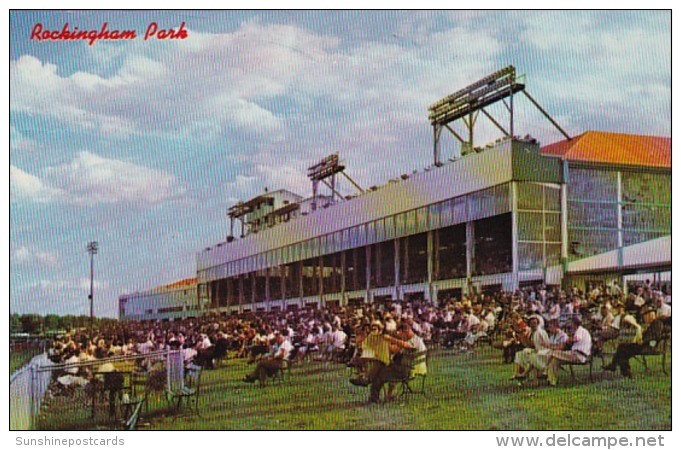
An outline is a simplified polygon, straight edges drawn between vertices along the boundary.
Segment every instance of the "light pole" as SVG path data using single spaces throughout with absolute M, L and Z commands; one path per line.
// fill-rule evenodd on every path
M 90 320 L 89 325 L 90 337 L 92 337 L 93 325 L 94 312 L 93 307 L 93 286 L 94 264 L 94 255 L 98 253 L 98 241 L 93 241 L 88 243 L 87 247 L 87 251 L 90 255 L 90 292 L 89 296 L 90 304 Z

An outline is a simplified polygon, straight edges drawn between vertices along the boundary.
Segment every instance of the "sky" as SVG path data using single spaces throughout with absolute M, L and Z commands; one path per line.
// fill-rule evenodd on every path
M 671 137 L 671 12 L 653 12 L 261 11 L 67 11 L 57 12 L 15 11 L 10 13 L 10 312 L 22 313 L 89 314 L 90 259 L 86 243 L 98 240 L 100 250 L 94 258 L 95 315 L 116 317 L 118 296 L 195 276 L 197 252 L 224 240 L 229 232 L 228 207 L 268 190 L 284 188 L 308 197 L 312 190 L 305 169 L 327 155 L 338 151 L 352 177 L 365 188 L 430 165 L 432 161 L 432 129 L 428 121 L 428 105 L 511 63 L 524 78 L 528 91 L 572 137 L 590 129 Z M 60 30 L 66 25 L 82 29 L 136 30 L 137 39 L 114 41 L 38 41 L 30 38 L 36 23 L 46 30 Z M 534 136 L 544 145 L 564 138 L 520 95 L 516 101 L 516 134 Z M 144 41 L 145 30 L 153 21 L 162 29 L 186 27 L 187 39 Z M 483 146 L 501 135 L 482 115 L 476 130 L 476 144 Z M 445 136 L 442 151 L 444 158 L 458 154 L 456 140 Z M 502 104 L 488 108 L 500 122 L 509 120 Z M 340 182 L 344 195 L 355 192 L 351 184 Z

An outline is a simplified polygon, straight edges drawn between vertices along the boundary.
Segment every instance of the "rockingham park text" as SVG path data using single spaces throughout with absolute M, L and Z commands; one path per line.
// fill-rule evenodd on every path
M 109 40 L 113 41 L 122 40 L 135 40 L 138 35 L 136 30 L 127 30 L 109 29 L 109 25 L 105 22 L 100 29 L 83 30 L 76 27 L 71 28 L 68 22 L 61 29 L 53 30 L 47 29 L 40 23 L 35 24 L 32 29 L 30 39 L 41 42 L 50 41 L 87 41 L 90 46 L 100 40 Z M 160 28 L 156 22 L 152 22 L 145 28 L 144 39 L 145 41 L 153 39 L 158 40 L 168 40 L 185 39 L 189 36 L 184 21 L 180 24 L 179 28 Z

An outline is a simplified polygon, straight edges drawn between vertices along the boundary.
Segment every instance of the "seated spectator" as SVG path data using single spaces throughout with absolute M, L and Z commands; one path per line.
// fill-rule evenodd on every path
M 657 318 L 666 317 L 671 317 L 671 306 L 665 302 L 661 292 L 656 292 L 655 297 L 656 316 Z
M 621 374 L 626 377 L 631 378 L 632 376 L 629 360 L 636 355 L 644 354 L 648 348 L 652 348 L 666 335 L 671 335 L 671 317 L 660 317 L 651 323 L 643 335 L 641 343 L 623 343 L 619 344 L 611 362 L 602 369 L 614 372 L 619 367 Z
M 551 350 L 551 358 L 547 370 L 548 381 L 551 386 L 557 385 L 559 367 L 564 363 L 573 364 L 585 364 L 591 353 L 592 341 L 590 333 L 582 325 L 582 320 L 580 316 L 574 315 L 571 320 L 572 337 L 568 341 L 569 350 Z
M 524 379 L 531 368 L 540 365 L 535 361 L 537 354 L 546 355 L 545 350 L 549 348 L 549 336 L 542 326 L 540 326 L 540 321 L 538 315 L 534 315 L 529 318 L 530 335 L 528 345 L 522 350 L 516 353 L 514 361 L 515 363 L 514 372 L 510 380 Z
M 426 351 L 426 347 L 421 338 L 414 334 L 410 326 L 405 322 L 400 325 L 398 337 L 393 337 L 386 334 L 379 337 L 391 346 L 396 346 L 399 350 L 386 365 L 381 361 L 375 365 L 375 369 L 368 374 L 368 382 L 370 385 L 370 394 L 369 401 L 376 404 L 380 399 L 380 392 L 383 386 L 387 383 L 400 380 L 408 376 L 410 367 L 402 363 L 403 355 L 405 351 Z M 425 374 L 427 370 L 424 363 L 416 367 L 414 371 L 420 373 Z M 366 383 L 351 379 L 352 383 L 358 385 L 366 385 Z M 372 330 L 372 336 L 377 336 L 375 332 L 377 330 Z
M 615 319 L 611 326 L 621 331 L 624 326 L 628 326 L 635 329 L 635 334 L 632 341 L 636 343 L 640 343 L 642 339 L 642 327 L 638 323 L 635 317 L 631 314 L 626 311 L 624 305 L 620 303 L 616 306 L 616 310 Z
M 280 370 L 281 370 L 288 361 L 293 347 L 291 343 L 287 338 L 285 329 L 283 333 L 275 332 L 274 339 L 274 345 L 271 354 L 267 357 L 263 358 L 257 365 L 253 373 L 246 375 L 242 381 L 252 383 L 258 379 L 263 386 L 268 377 L 272 377 Z
M 602 305 L 600 309 L 600 314 L 593 325 L 592 333 L 594 349 L 596 353 L 601 353 L 606 342 L 615 339 L 619 336 L 619 327 L 615 327 L 615 317 L 607 306 L 608 305 Z

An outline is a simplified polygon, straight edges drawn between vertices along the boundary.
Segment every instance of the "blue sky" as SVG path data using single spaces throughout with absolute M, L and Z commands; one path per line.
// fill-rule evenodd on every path
M 12 312 L 88 313 L 89 265 L 86 242 L 97 239 L 95 314 L 116 316 L 118 295 L 194 276 L 197 251 L 224 239 L 228 232 L 227 207 L 269 189 L 286 188 L 306 196 L 312 194 L 304 169 L 324 156 L 338 150 L 349 172 L 361 185 L 370 186 L 430 164 L 432 156 L 432 132 L 427 119 L 427 107 L 438 99 L 510 63 L 526 76 L 527 89 L 572 136 L 591 129 L 671 136 L 671 12 L 285 12 L 267 11 L 77 12 L 14 12 L 10 13 L 10 308 Z M 30 31 L 37 22 L 47 29 L 61 29 L 65 23 L 84 29 L 99 29 L 105 21 L 111 29 L 135 29 L 139 37 L 135 41 L 31 42 Z M 516 132 L 550 143 L 563 137 L 520 97 L 517 105 Z M 175 41 L 143 41 L 141 35 L 153 20 L 164 29 L 186 23 L 188 39 Z M 481 116 L 477 135 L 482 145 L 500 136 Z M 444 156 L 454 153 L 454 141 L 444 140 Z M 501 105 L 491 108 L 499 119 L 505 118 Z M 351 194 L 351 186 L 341 184 L 341 190 Z

